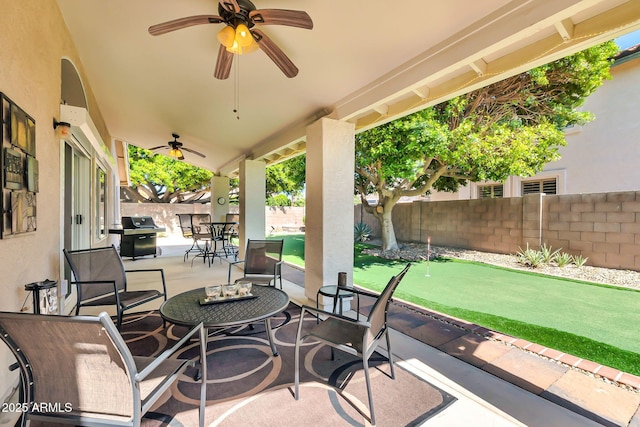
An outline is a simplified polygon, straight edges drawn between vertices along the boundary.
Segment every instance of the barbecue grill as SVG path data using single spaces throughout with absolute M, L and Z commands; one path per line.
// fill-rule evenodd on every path
M 157 249 L 156 244 L 157 233 L 166 231 L 166 229 L 156 225 L 151 216 L 140 216 L 136 217 L 130 216 L 124 216 L 121 222 L 122 226 L 118 228 L 109 229 L 109 234 L 118 234 L 121 236 L 120 251 L 120 255 L 134 258 L 149 255 L 156 256 Z

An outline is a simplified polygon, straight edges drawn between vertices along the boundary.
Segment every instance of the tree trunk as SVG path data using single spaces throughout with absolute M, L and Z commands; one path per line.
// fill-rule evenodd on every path
M 393 224 L 392 219 L 392 210 L 393 206 L 385 206 L 382 213 L 376 213 L 375 216 L 379 221 L 381 226 L 382 240 L 382 247 L 383 251 L 393 250 L 397 250 L 399 249 L 396 238 Z

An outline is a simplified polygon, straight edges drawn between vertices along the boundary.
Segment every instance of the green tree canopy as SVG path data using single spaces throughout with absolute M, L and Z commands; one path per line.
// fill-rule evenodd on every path
M 398 249 L 391 219 L 392 209 L 401 197 L 422 195 L 432 190 L 455 191 L 466 182 L 488 180 L 502 181 L 512 175 L 531 176 L 542 170 L 547 163 L 559 158 L 558 148 L 566 144 L 563 128 L 583 124 L 593 119 L 590 113 L 576 110 L 587 97 L 610 76 L 611 57 L 618 51 L 614 42 L 608 42 L 471 92 L 397 120 L 356 135 L 356 192 L 360 195 L 364 208 L 381 222 L 384 250 Z M 379 201 L 374 205 L 368 203 L 366 197 L 376 193 Z
M 128 151 L 130 162 L 130 171 L 131 187 L 123 190 L 122 198 L 143 202 L 167 203 L 172 202 L 191 203 L 195 202 L 202 203 L 210 201 L 210 196 L 205 197 L 210 190 L 210 184 L 213 173 L 205 169 L 197 167 L 181 161 L 175 160 L 168 156 L 158 154 L 129 144 Z
M 266 168 L 266 193 L 268 204 L 279 206 L 287 202 L 281 197 L 275 197 L 280 194 L 285 195 L 288 200 L 287 206 L 296 204 L 296 198 L 299 197 L 305 185 L 306 175 L 306 155 L 300 155 L 277 164 L 271 165 Z

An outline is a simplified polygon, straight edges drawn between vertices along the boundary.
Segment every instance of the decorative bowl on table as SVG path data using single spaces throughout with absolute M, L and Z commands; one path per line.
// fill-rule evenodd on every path
M 238 293 L 238 291 L 239 285 L 235 284 L 228 284 L 222 286 L 222 296 L 225 298 L 231 298 L 235 297 Z
M 221 290 L 222 292 L 222 286 L 218 285 L 212 285 L 214 286 L 209 286 L 205 287 L 205 293 L 209 301 L 214 301 L 220 299 L 222 295 Z
M 248 281 L 239 281 L 236 283 L 238 286 L 238 296 L 251 296 L 252 282 Z

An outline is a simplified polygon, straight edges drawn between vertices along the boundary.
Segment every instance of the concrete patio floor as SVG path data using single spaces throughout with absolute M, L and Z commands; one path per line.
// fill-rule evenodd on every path
M 456 397 L 457 401 L 422 424 L 429 426 L 588 426 L 592 425 L 625 426 L 640 427 L 640 394 L 606 382 L 601 379 L 560 363 L 552 357 L 545 358 L 499 340 L 488 339 L 487 334 L 479 334 L 455 319 L 438 318 L 422 313 L 417 317 L 395 307 L 390 314 L 394 355 L 399 363 L 416 375 Z M 157 258 L 147 257 L 132 260 L 125 258 L 125 268 L 164 268 L 169 296 L 209 284 L 227 282 L 228 263 L 217 259 L 210 267 L 200 259 L 183 261 L 186 240 L 171 238 L 157 241 L 162 253 Z M 284 288 L 294 303 L 316 305 L 305 297 L 303 287 L 295 283 L 304 278 L 300 271 L 291 268 L 285 275 Z M 159 303 L 153 302 L 138 309 L 159 309 Z M 240 269 L 232 272 L 232 280 L 240 275 Z M 88 309 L 82 314 L 91 314 Z

